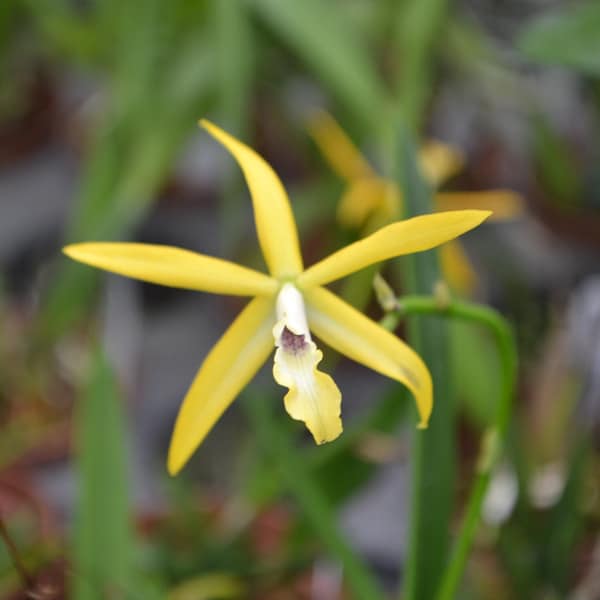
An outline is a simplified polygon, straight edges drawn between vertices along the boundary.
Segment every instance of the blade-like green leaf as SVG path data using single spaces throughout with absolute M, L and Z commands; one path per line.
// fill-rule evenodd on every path
M 455 416 L 449 358 L 449 344 L 447 325 L 441 317 L 422 317 L 409 320 L 409 341 L 426 363 L 431 373 L 434 387 L 434 408 L 428 429 L 415 431 L 412 454 L 412 489 L 409 543 L 409 552 L 405 569 L 404 600 L 423 600 L 433 598 L 445 566 L 449 545 L 449 525 L 454 502 L 455 460 L 455 447 L 454 432 Z M 406 128 L 399 137 L 397 175 L 405 200 L 406 217 L 431 212 L 431 191 L 418 170 L 416 159 L 416 148 Z M 410 293 L 431 294 L 441 277 L 436 252 L 428 251 L 406 257 L 405 289 Z
M 247 115 L 250 108 L 250 91 L 252 79 L 254 52 L 252 30 L 248 21 L 247 8 L 243 0 L 214 0 L 215 22 L 215 45 L 217 49 L 216 58 L 218 62 L 217 74 L 218 98 L 218 105 L 223 117 L 223 126 L 236 136 L 243 136 L 243 129 L 247 122 Z
M 123 417 L 119 391 L 112 370 L 102 352 L 98 350 L 94 355 L 88 380 L 80 397 L 75 420 L 75 436 L 79 490 L 74 535 L 72 597 L 76 600 L 102 600 L 108 597 L 128 597 L 127 590 L 132 590 L 132 532 L 129 518 Z
M 527 28 L 523 33 L 518 41 L 518 45 L 523 52 L 532 59 L 545 63 L 570 67 L 595 76 L 600 76 L 600 14 L 600 4 L 595 0 L 586 3 L 574 4 L 563 10 L 546 14 Z
M 394 47 L 398 63 L 398 72 L 396 77 L 397 93 L 401 104 L 400 109 L 405 121 L 415 131 L 419 131 L 423 117 L 424 110 L 427 105 L 433 82 L 434 50 L 440 38 L 439 32 L 445 17 L 448 4 L 447 0 L 412 0 L 398 3 L 395 5 L 396 15 Z
M 248 6 L 244 0 L 213 0 L 214 36 L 215 58 L 217 63 L 216 74 L 216 82 L 218 121 L 227 131 L 244 140 L 248 133 L 249 116 L 252 110 L 252 100 L 251 95 L 255 66 L 255 47 L 254 30 L 250 23 Z M 233 244 L 239 240 L 244 223 L 237 205 L 240 185 L 243 180 L 234 163 L 229 163 L 221 194 L 221 200 L 219 204 L 220 250 L 223 254 L 231 254 Z
M 385 92 L 358 31 L 354 30 L 338 4 L 316 0 L 252 0 L 252 4 L 259 15 L 275 32 L 308 66 L 341 104 L 351 111 L 359 122 L 373 127 L 380 122 L 384 106 Z

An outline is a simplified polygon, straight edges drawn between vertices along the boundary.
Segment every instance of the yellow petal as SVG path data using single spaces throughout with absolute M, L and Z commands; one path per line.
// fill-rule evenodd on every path
M 423 144 L 419 152 L 419 165 L 425 177 L 435 188 L 459 172 L 462 168 L 464 164 L 464 159 L 461 152 L 455 147 L 433 140 L 429 140 Z
M 464 250 L 459 241 L 451 241 L 440 248 L 440 256 L 442 272 L 445 278 L 452 289 L 464 296 L 470 296 L 475 288 L 477 280 L 477 276 Z
M 458 192 L 445 192 L 437 193 L 435 197 L 436 208 L 441 211 L 457 209 L 478 209 L 492 211 L 493 215 L 489 218 L 493 221 L 515 219 L 524 213 L 524 205 L 522 197 L 518 193 L 508 190 L 492 190 L 490 191 Z
M 299 287 L 307 288 L 328 283 L 372 264 L 397 256 L 427 250 L 455 238 L 478 225 L 490 215 L 489 211 L 466 210 L 468 211 L 451 211 L 419 216 L 386 226 L 364 239 L 349 245 L 312 266 L 299 276 L 296 282 Z
M 304 293 L 308 311 L 309 326 L 313 332 L 334 349 L 354 360 L 407 386 L 415 397 L 420 419 L 419 427 L 426 427 L 432 410 L 432 383 L 429 371 L 421 359 L 409 346 L 324 288 L 313 288 Z
M 320 110 L 314 115 L 309 124 L 309 131 L 320 151 L 331 167 L 340 177 L 349 181 L 356 178 L 367 178 L 375 176 L 373 171 L 358 149 L 339 125 L 330 115 Z
M 170 474 L 174 475 L 181 469 L 218 419 L 267 359 L 273 348 L 272 328 L 274 323 L 274 299 L 256 298 L 249 303 L 209 353 L 196 376 L 183 402 L 176 421 L 168 458 L 168 469 Z
M 213 136 L 226 147 L 236 160 L 243 172 L 251 194 L 258 239 L 270 273 L 276 277 L 293 277 L 302 271 L 303 267 L 296 226 L 287 195 L 279 178 L 266 161 L 250 148 L 208 121 L 204 120 L 199 122 Z
M 277 347 L 274 360 L 273 375 L 278 384 L 290 389 L 284 398 L 284 404 L 287 412 L 294 419 L 303 421 L 313 436 L 316 443 L 321 444 L 335 439 L 342 433 L 342 425 L 340 417 L 341 405 L 341 394 L 336 384 L 330 376 L 318 370 L 317 366 L 322 359 L 322 353 L 312 340 L 308 339 L 306 334 L 297 334 L 287 327 L 284 320 L 276 325 L 275 335 Z
M 344 226 L 358 229 L 373 217 L 380 222 L 388 222 L 399 213 L 399 195 L 397 187 L 393 183 L 380 178 L 372 177 L 357 179 L 350 183 L 338 206 L 337 214 L 339 222 Z
M 276 281 L 264 274 L 221 259 L 211 257 L 180 248 L 158 245 L 131 243 L 113 243 L 91 242 L 71 245 L 64 248 L 63 252 L 74 260 L 115 273 L 148 282 L 173 287 L 217 293 L 247 296 L 274 294 L 278 285 Z

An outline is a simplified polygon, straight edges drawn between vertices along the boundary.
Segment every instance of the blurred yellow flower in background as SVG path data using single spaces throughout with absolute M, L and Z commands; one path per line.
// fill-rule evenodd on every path
M 339 203 L 337 215 L 339 222 L 345 227 L 362 230 L 368 233 L 402 216 L 402 194 L 395 182 L 379 176 L 336 121 L 327 113 L 320 111 L 314 115 L 309 124 L 309 130 L 316 144 L 334 172 L 347 183 L 347 187 Z M 437 210 L 443 211 L 459 209 L 480 209 L 492 212 L 491 220 L 504 220 L 514 218 L 523 212 L 522 198 L 512 190 L 499 190 L 458 192 L 435 192 L 434 205 Z M 464 164 L 463 156 L 455 147 L 433 140 L 428 140 L 421 147 L 418 158 L 420 167 L 425 178 L 436 189 L 460 171 Z M 475 289 L 476 275 L 466 254 L 459 242 L 450 242 L 441 247 L 440 252 L 442 270 L 451 287 L 462 294 L 468 295 Z
M 400 255 L 429 249 L 456 237 L 480 224 L 490 213 L 479 210 L 451 211 L 421 216 L 386 226 L 362 240 L 349 245 L 307 269 L 303 265 L 296 225 L 288 198 L 281 182 L 269 165 L 254 151 L 211 123 L 202 120 L 202 125 L 229 150 L 243 170 L 251 195 L 258 239 L 269 271 L 269 275 L 220 259 L 174 247 L 144 244 L 89 242 L 67 246 L 63 251 L 73 259 L 111 272 L 162 285 L 223 294 L 254 296 L 206 357 L 185 398 L 177 418 L 169 452 L 168 469 L 172 475 L 180 470 L 222 414 L 265 362 L 275 346 L 273 374 L 276 381 L 289 389 L 284 399 L 285 408 L 292 418 L 303 421 L 318 444 L 335 439 L 343 431 L 340 416 L 341 394 L 332 377 L 316 369 L 323 356 L 311 336 L 311 330 L 335 350 L 407 386 L 415 396 L 421 427 L 426 427 L 432 408 L 432 384 L 429 371 L 421 359 L 410 347 L 322 286 L 375 263 Z

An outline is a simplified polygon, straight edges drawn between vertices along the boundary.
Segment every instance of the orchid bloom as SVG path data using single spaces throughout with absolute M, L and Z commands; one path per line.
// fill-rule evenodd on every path
M 310 132 L 321 152 L 335 173 L 347 182 L 347 188 L 338 205 L 338 220 L 342 225 L 356 229 L 364 227 L 369 232 L 401 217 L 402 204 L 401 193 L 396 183 L 380 177 L 371 166 L 336 121 L 325 112 L 317 112 L 310 122 Z M 454 192 L 435 192 L 434 203 L 437 210 L 467 209 L 479 209 L 492 211 L 491 220 L 507 220 L 520 214 L 523 210 L 521 197 L 513 191 L 501 189 L 486 191 Z M 419 163 L 425 179 L 436 189 L 462 169 L 464 160 L 458 149 L 434 140 L 428 140 L 422 146 L 419 153 Z M 441 252 L 442 269 L 451 286 L 462 293 L 469 294 L 475 286 L 475 273 L 460 243 L 452 242 L 442 247 Z
M 342 432 L 340 413 L 341 393 L 332 378 L 318 369 L 322 355 L 311 335 L 311 330 L 331 347 L 350 358 L 407 386 L 415 397 L 422 428 L 426 427 L 432 408 L 432 383 L 428 369 L 418 355 L 402 341 L 347 304 L 323 286 L 367 266 L 399 255 L 426 250 L 443 243 L 479 225 L 490 213 L 478 210 L 452 211 L 418 217 L 386 226 L 368 237 L 344 248 L 304 270 L 295 222 L 285 190 L 272 168 L 254 151 L 211 123 L 201 120 L 201 125 L 228 149 L 241 167 L 250 190 L 258 239 L 269 271 L 269 275 L 220 259 L 174 247 L 133 243 L 81 243 L 67 246 L 64 251 L 71 259 L 112 272 L 152 283 L 207 292 L 253 297 L 206 357 L 184 400 L 176 421 L 168 458 L 168 471 L 177 474 L 222 414 L 265 362 L 275 346 L 273 374 L 277 383 L 289 389 L 283 402 L 290 417 L 304 422 L 318 444 L 333 440 Z

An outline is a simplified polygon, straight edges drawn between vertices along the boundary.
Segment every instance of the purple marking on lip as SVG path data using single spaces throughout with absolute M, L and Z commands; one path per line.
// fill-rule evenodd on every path
M 291 352 L 294 354 L 298 354 L 304 350 L 308 345 L 305 339 L 305 335 L 303 334 L 298 335 L 294 333 L 286 327 L 284 326 L 283 330 L 281 334 L 281 345 L 284 350 Z

